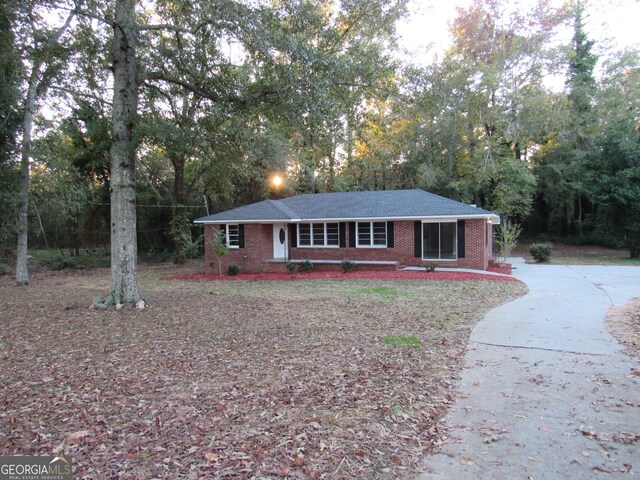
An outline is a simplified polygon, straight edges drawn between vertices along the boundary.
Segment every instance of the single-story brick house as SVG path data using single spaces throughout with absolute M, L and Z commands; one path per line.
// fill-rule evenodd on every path
M 298 195 L 278 200 L 267 200 L 200 218 L 194 221 L 205 226 L 206 271 L 217 271 L 217 261 L 212 252 L 211 246 L 217 232 L 224 231 L 229 251 L 222 259 L 222 267 L 225 272 L 229 265 L 238 265 L 243 272 L 263 272 L 286 271 L 286 264 L 311 260 L 316 268 L 339 268 L 343 260 L 352 260 L 361 269 L 378 269 L 417 266 L 433 263 L 441 267 L 458 267 L 486 269 L 493 258 L 493 225 L 500 224 L 499 216 L 489 211 L 417 189 L 377 191 L 349 192 Z

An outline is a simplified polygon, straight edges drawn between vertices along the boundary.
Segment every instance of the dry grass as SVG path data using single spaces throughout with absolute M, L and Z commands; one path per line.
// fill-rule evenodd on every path
M 160 276 L 175 272 L 164 267 L 145 267 L 139 279 L 150 308 L 144 310 L 100 311 L 87 308 L 96 293 L 105 293 L 109 283 L 108 272 L 98 271 L 36 275 L 28 288 L 15 287 L 9 278 L 0 278 L 0 359 L 3 377 L 0 389 L 0 454 L 46 454 L 62 450 L 74 456 L 76 478 L 389 478 L 417 473 L 423 453 L 439 442 L 441 416 L 450 402 L 452 381 L 457 377 L 471 326 L 489 309 L 526 291 L 518 282 L 417 282 L 389 281 L 212 282 L 160 281 Z M 418 337 L 419 345 L 388 344 L 380 340 L 385 336 Z

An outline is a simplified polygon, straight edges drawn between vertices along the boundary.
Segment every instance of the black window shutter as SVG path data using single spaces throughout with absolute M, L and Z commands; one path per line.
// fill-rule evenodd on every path
M 297 225 L 295 224 L 289 224 L 289 243 L 290 247 L 295 248 L 297 247 Z
M 394 246 L 394 222 L 390 221 L 388 221 L 386 226 L 387 228 L 387 248 L 393 248 Z
M 354 248 L 355 248 L 356 244 L 356 223 L 354 222 L 349 222 L 349 247 Z
M 342 248 L 346 247 L 345 222 L 340 222 L 339 225 L 339 247 Z
M 457 258 L 465 258 L 465 220 L 457 220 Z
M 239 248 L 244 248 L 245 246 L 244 226 L 244 224 L 239 224 L 239 235 L 238 239 L 239 243 Z
M 223 242 L 225 246 L 227 243 L 227 239 L 226 235 L 227 225 L 225 224 L 221 224 L 217 235 L 220 237 L 222 243 Z
M 417 258 L 422 258 L 422 222 L 418 221 L 414 221 L 414 256 Z

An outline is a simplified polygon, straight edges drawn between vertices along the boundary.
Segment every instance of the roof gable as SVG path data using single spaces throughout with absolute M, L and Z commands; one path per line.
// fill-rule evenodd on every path
M 267 200 L 200 218 L 194 221 L 199 223 L 288 221 L 379 219 L 445 217 L 493 217 L 497 220 L 497 214 L 418 189 L 412 190 L 395 190 L 352 192 L 340 192 L 317 194 L 302 194 L 278 200 Z

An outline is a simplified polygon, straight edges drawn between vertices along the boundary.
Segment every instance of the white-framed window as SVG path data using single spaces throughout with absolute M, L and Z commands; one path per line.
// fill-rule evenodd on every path
M 240 228 L 239 224 L 227 224 L 225 225 L 221 225 L 221 231 L 225 233 L 226 245 L 230 248 L 240 248 Z
M 356 247 L 387 247 L 387 222 L 357 222 L 356 228 L 357 238 Z
M 300 223 L 298 226 L 298 246 L 303 247 L 339 247 L 339 223 Z
M 448 222 L 425 222 L 422 224 L 423 256 L 424 260 L 457 260 L 457 221 L 450 221 Z

